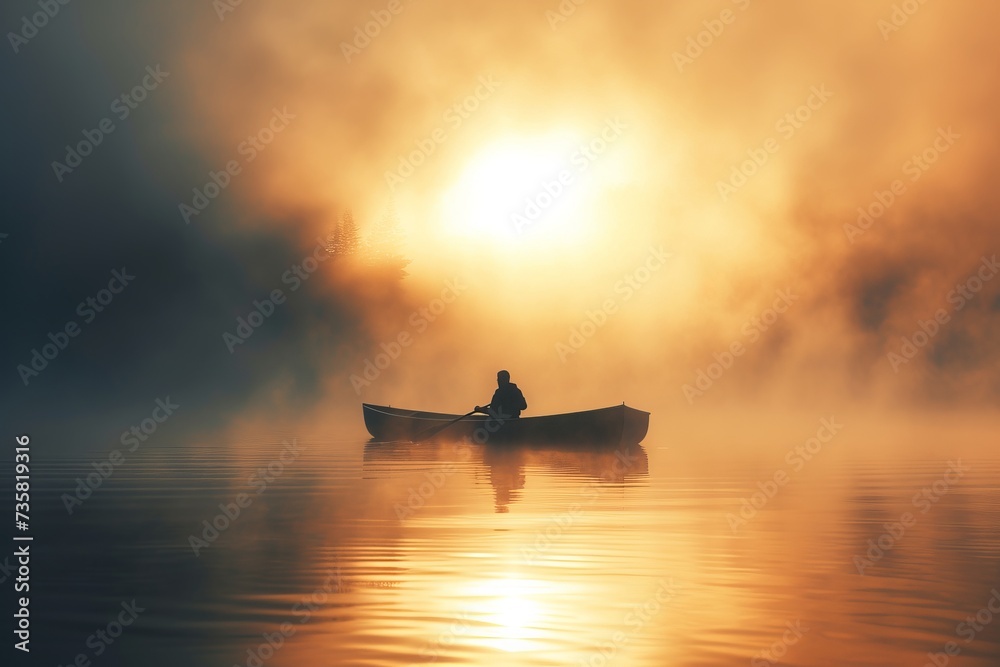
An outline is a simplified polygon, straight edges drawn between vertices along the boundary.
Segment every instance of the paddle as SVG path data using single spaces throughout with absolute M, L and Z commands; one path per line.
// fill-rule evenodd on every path
M 441 426 L 436 427 L 432 427 L 417 434 L 411 441 L 413 443 L 418 443 L 430 438 L 457 422 L 481 411 L 477 408 L 470 412 L 454 419 Z

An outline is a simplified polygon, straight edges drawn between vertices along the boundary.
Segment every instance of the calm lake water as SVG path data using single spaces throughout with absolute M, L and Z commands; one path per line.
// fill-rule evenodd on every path
M 933 663 L 982 667 L 1000 665 L 1000 627 L 988 605 L 1000 611 L 1000 460 L 928 459 L 879 463 L 810 462 L 798 470 L 780 457 L 753 467 L 720 458 L 698 466 L 654 438 L 625 451 L 492 450 L 476 445 L 409 445 L 300 441 L 293 452 L 279 440 L 214 447 L 150 450 L 135 454 L 68 516 L 60 496 L 93 470 L 94 457 L 38 463 L 34 473 L 33 664 L 70 665 L 81 654 L 94 665 L 533 665 L 695 666 L 700 665 L 857 665 L 918 667 Z M 130 622 L 118 634 L 117 618 Z

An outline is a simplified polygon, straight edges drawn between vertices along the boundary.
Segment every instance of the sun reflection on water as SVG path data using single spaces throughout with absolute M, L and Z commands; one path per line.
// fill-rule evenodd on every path
M 471 640 L 481 646 L 510 653 L 518 653 L 541 648 L 547 616 L 551 613 L 544 600 L 553 594 L 554 583 L 507 577 L 476 584 L 468 590 L 468 596 L 476 606 L 471 616 L 480 623 L 479 634 Z

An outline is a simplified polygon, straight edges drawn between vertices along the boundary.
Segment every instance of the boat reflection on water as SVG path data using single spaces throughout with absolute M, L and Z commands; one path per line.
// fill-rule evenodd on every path
M 380 442 L 373 439 L 366 444 L 364 450 L 364 472 L 372 472 L 377 463 L 381 471 L 397 462 L 436 464 L 460 463 L 472 467 L 478 482 L 481 472 L 487 472 L 495 497 L 495 513 L 507 513 L 510 504 L 518 501 L 528 482 L 528 471 L 533 469 L 546 472 L 546 476 L 563 474 L 572 477 L 586 479 L 597 485 L 620 486 L 624 488 L 640 479 L 648 477 L 648 457 L 645 449 L 639 444 L 606 446 L 563 442 L 550 444 L 541 443 L 525 444 L 477 444 L 466 439 L 458 441 L 417 443 L 403 442 Z

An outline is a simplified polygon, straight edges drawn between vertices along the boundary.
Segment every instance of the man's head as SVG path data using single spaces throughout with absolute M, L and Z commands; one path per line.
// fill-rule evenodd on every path
M 497 373 L 497 380 L 498 386 L 502 387 L 510 383 L 510 374 L 507 370 L 502 370 Z

